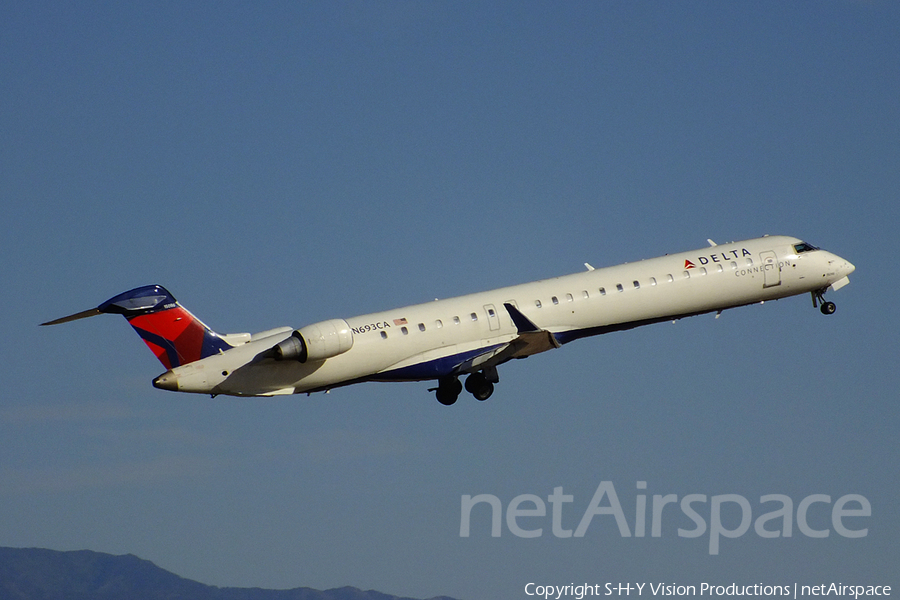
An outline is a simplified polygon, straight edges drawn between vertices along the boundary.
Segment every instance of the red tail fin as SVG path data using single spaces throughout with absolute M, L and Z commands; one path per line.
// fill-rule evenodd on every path
M 120 294 L 100 305 L 97 310 L 102 313 L 122 314 L 164 366 L 168 369 L 190 363 L 231 348 L 224 340 L 178 303 L 166 289 L 158 285 L 137 288 Z

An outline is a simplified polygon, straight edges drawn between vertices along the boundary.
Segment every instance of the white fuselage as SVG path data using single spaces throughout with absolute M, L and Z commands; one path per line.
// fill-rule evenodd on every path
M 806 293 L 821 293 L 831 286 L 840 287 L 854 266 L 838 256 L 820 249 L 796 251 L 801 241 L 793 237 L 771 236 L 726 244 L 472 294 L 344 319 L 353 345 L 341 354 L 322 360 L 306 362 L 272 360 L 265 352 L 291 335 L 292 329 L 284 328 L 253 336 L 247 344 L 169 371 L 180 391 L 238 395 L 266 395 L 320 391 L 360 381 L 401 381 L 438 379 L 459 373 L 460 364 L 469 366 L 461 372 L 476 372 L 480 360 L 502 350 L 521 335 L 504 304 L 510 304 L 541 330 L 550 332 L 559 345 L 581 337 Z

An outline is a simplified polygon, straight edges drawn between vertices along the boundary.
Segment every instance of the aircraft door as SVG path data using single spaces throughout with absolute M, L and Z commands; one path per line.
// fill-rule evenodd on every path
M 486 304 L 484 308 L 488 318 L 489 327 L 491 331 L 495 331 L 500 329 L 499 317 L 493 304 Z
M 764 288 L 774 287 L 781 284 L 780 270 L 776 254 L 773 250 L 760 253 L 760 257 L 764 273 Z

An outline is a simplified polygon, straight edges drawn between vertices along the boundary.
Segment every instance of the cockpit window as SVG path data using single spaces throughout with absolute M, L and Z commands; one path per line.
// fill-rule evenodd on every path
M 819 248 L 805 242 L 797 243 L 793 247 L 796 253 L 799 254 L 812 251 L 819 250 Z

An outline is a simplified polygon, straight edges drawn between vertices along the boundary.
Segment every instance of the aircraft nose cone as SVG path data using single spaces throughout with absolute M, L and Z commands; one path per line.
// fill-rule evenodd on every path
M 845 277 L 849 275 L 854 272 L 855 266 L 849 261 L 839 256 L 836 256 L 832 263 L 836 270 L 836 271 L 841 277 Z
M 152 383 L 155 388 L 171 391 L 178 391 L 178 382 L 177 378 L 172 371 L 168 371 L 154 379 Z

